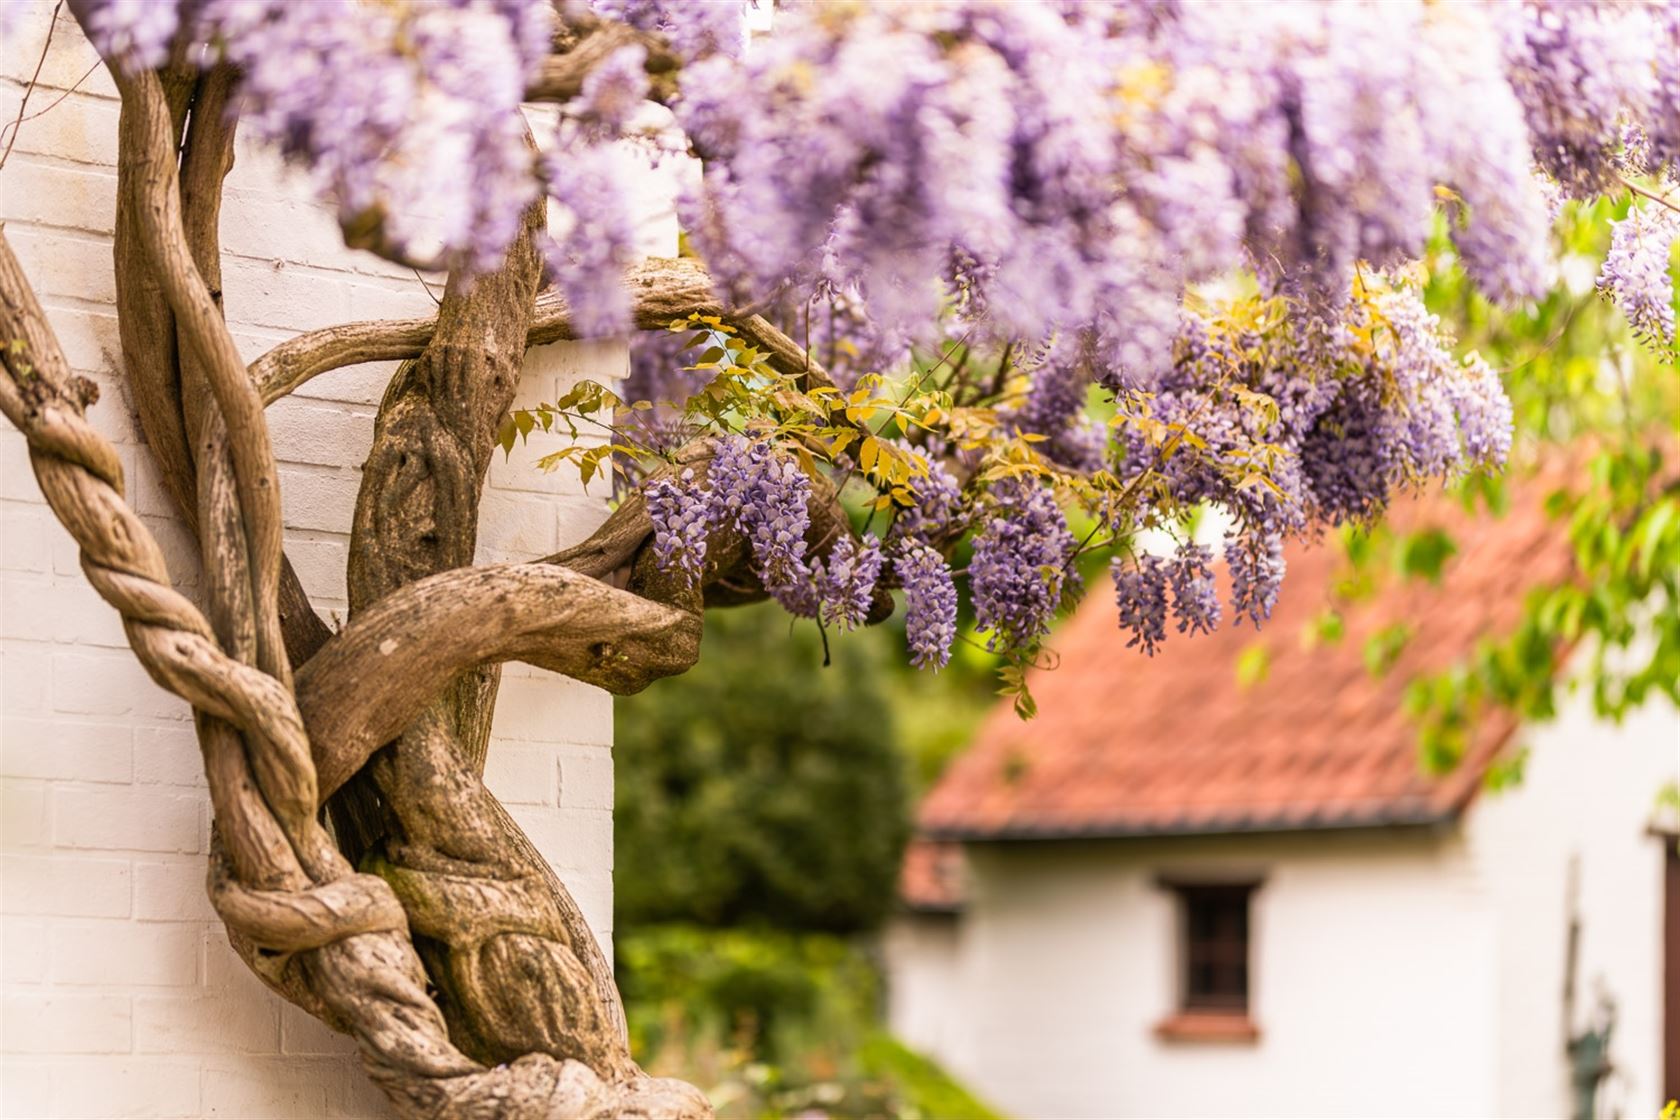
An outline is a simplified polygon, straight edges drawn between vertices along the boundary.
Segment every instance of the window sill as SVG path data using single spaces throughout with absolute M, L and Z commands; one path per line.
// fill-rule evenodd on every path
M 1168 1017 L 1156 1025 L 1155 1034 L 1160 1039 L 1173 1042 L 1250 1044 L 1259 1041 L 1260 1033 L 1258 1026 L 1244 1012 L 1202 1011 L 1182 1011 Z

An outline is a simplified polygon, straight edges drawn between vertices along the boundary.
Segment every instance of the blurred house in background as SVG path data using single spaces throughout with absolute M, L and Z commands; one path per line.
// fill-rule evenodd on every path
M 1100 590 L 1056 638 L 1062 665 L 1033 681 L 1041 715 L 1024 723 L 1003 706 L 925 800 L 901 884 L 906 908 L 887 933 L 891 1027 L 998 1105 L 1021 1116 L 1580 1116 L 1594 1092 L 1593 1115 L 1654 1116 L 1680 1085 L 1680 864 L 1657 794 L 1680 773 L 1680 718 L 1668 705 L 1646 707 L 1619 726 L 1595 719 L 1587 697 L 1569 697 L 1555 721 L 1527 728 L 1499 712 L 1482 718 L 1461 765 L 1442 778 L 1425 776 L 1404 697 L 1409 678 L 1450 665 L 1518 621 L 1525 589 L 1569 570 L 1561 532 L 1532 507 L 1492 520 L 1437 499 L 1393 512 L 1404 530 L 1442 526 L 1459 545 L 1438 582 L 1397 580 L 1347 609 L 1344 640 L 1308 648 L 1301 635 L 1327 604 L 1343 561 L 1337 548 L 1295 548 L 1274 618 L 1262 633 L 1227 626 L 1213 637 L 1173 637 L 1152 661 L 1127 648 Z M 1390 673 L 1375 676 L 1364 661 L 1368 638 L 1410 633 Z M 1520 785 L 1487 792 L 1487 769 L 1524 745 L 1531 749 Z M 1264 684 L 1239 686 L 1239 665 L 1265 668 Z

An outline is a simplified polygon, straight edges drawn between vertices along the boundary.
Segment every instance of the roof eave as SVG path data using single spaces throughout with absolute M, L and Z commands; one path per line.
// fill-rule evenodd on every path
M 1346 813 L 1314 820 L 1284 820 L 1236 822 L 1175 822 L 1152 824 L 1116 822 L 1064 825 L 1014 825 L 1001 827 L 923 826 L 919 834 L 928 840 L 967 843 L 1021 843 L 1084 840 L 1106 840 L 1288 834 L 1372 829 L 1437 827 L 1453 823 L 1460 817 L 1468 802 L 1461 799 L 1450 805 L 1378 810 L 1367 813 Z

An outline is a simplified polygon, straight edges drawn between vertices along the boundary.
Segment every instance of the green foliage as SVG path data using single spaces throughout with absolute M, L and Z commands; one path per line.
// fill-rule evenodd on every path
M 786 928 L 845 932 L 873 928 L 889 913 L 908 827 L 910 791 L 883 674 L 892 652 L 861 635 L 836 637 L 825 669 L 823 642 L 812 625 L 794 625 L 772 605 L 711 613 L 698 667 L 616 705 L 617 843 L 619 864 L 636 870 L 617 882 L 620 925 L 676 920 L 718 925 L 758 923 Z
M 780 1118 L 817 1112 L 824 1116 L 890 1118 L 898 1120 L 991 1120 L 997 1115 L 954 1082 L 934 1063 L 911 1052 L 879 1029 L 875 971 L 861 950 L 837 936 L 764 930 L 719 930 L 675 925 L 647 927 L 620 936 L 615 947 L 634 1051 L 650 1073 L 689 1077 L 703 1087 L 722 1118 Z

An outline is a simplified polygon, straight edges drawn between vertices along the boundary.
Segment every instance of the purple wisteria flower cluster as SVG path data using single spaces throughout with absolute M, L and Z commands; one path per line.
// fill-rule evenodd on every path
M 958 596 L 952 572 L 944 557 L 929 546 L 913 540 L 904 540 L 897 545 L 893 558 L 893 568 L 906 596 L 906 630 L 912 665 L 918 668 L 940 669 L 949 663 L 951 647 L 956 637 Z
M 1257 628 L 1270 618 L 1286 569 L 1281 535 L 1274 533 L 1247 533 L 1230 536 L 1226 541 L 1225 556 L 1232 586 L 1233 625 L 1240 625 L 1245 617 Z
M 1002 337 L 1085 332 L 1113 380 L 1152 376 L 1168 365 L 1183 285 L 1252 267 L 1279 290 L 1340 296 L 1359 260 L 1384 269 L 1420 252 L 1443 188 L 1467 266 L 1487 292 L 1506 299 L 1534 295 L 1547 281 L 1547 210 L 1534 163 L 1575 196 L 1614 184 L 1631 128 L 1643 160 L 1656 174 L 1680 152 L 1680 18 L 1675 5 L 1535 0 L 1501 6 L 1382 3 L 1163 4 L 1150 0 L 807 5 L 778 10 L 772 32 L 748 44 L 741 3 L 662 0 L 571 0 L 561 13 L 619 20 L 661 37 L 683 62 L 676 117 L 704 164 L 704 186 L 684 203 L 684 225 L 722 283 L 767 299 L 787 290 L 852 292 L 877 338 L 924 337 L 948 295 Z M 552 257 L 557 279 L 574 297 L 591 284 L 609 294 L 581 311 L 591 332 L 623 328 L 628 310 L 607 277 L 629 264 L 623 165 L 606 156 L 647 90 L 639 46 L 610 57 L 566 111 L 549 160 L 532 160 L 519 102 L 549 47 L 556 9 L 551 0 L 443 0 L 388 5 L 338 0 L 80 0 L 78 12 L 104 56 L 128 68 L 159 66 L 170 54 L 239 66 L 249 130 L 309 164 L 352 225 L 378 219 L 381 246 L 397 254 L 487 267 L 497 262 L 538 190 L 550 190 L 568 217 Z M 1476 128 L 1463 128 L 1463 106 L 1476 106 Z
M 1170 596 L 1171 609 L 1179 633 L 1210 633 L 1218 627 L 1222 612 L 1210 548 L 1187 541 L 1171 557 L 1148 552 L 1137 555 L 1131 563 L 1117 556 L 1111 563 L 1119 626 L 1132 634 L 1126 645 L 1152 657 L 1166 640 Z M 1234 594 L 1233 605 L 1240 614 L 1251 601 L 1239 588 Z M 1269 616 L 1269 600 L 1264 609 Z
M 811 485 L 798 463 L 765 440 L 733 435 L 717 439 L 706 485 L 697 483 L 693 470 L 652 479 L 641 488 L 653 526 L 653 548 L 662 567 L 681 573 L 691 587 L 703 574 L 709 533 L 719 530 L 741 532 L 751 545 L 755 571 L 768 592 L 793 614 L 814 618 L 847 631 L 865 623 L 879 583 L 888 567 L 889 552 L 873 534 L 840 537 L 823 559 L 806 560 Z M 950 566 L 941 554 L 918 539 L 901 535 L 891 547 L 891 566 L 906 595 L 907 630 L 912 659 L 917 666 L 938 668 L 947 663 L 956 632 L 957 594 Z
M 1613 223 L 1611 245 L 1597 282 L 1600 290 L 1614 299 L 1637 334 L 1664 348 L 1675 344 L 1674 285 L 1670 276 L 1670 259 L 1675 242 L 1680 239 L 1680 213 L 1657 206 L 1632 207 L 1626 218 Z
M 852 630 L 863 624 L 869 612 L 875 587 L 882 571 L 885 559 L 880 542 L 873 534 L 866 534 L 861 543 L 850 536 L 842 537 L 831 550 L 827 559 L 814 562 L 815 586 L 823 620 L 844 630 Z
M 1348 300 L 1334 315 L 1289 319 L 1265 331 L 1187 315 L 1181 327 L 1174 364 L 1149 401 L 1151 419 L 1191 431 L 1203 450 L 1177 454 L 1162 464 L 1143 426 L 1127 431 L 1125 476 L 1159 468 L 1181 503 L 1215 502 L 1233 512 L 1241 522 L 1271 536 L 1298 532 L 1311 523 L 1334 525 L 1370 519 L 1384 509 L 1397 489 L 1478 467 L 1502 467 L 1510 445 L 1512 416 L 1498 376 L 1479 358 L 1457 359 L 1449 338 L 1413 289 L 1395 287 Z M 1253 485 L 1247 466 L 1269 460 L 1268 485 Z M 1257 400 L 1271 405 L 1270 414 L 1256 407 Z
M 711 515 L 706 497 L 695 482 L 693 469 L 685 469 L 676 479 L 660 478 L 649 482 L 643 492 L 654 531 L 654 551 L 661 566 L 681 573 L 690 587 L 700 579 L 706 554 Z
M 968 573 L 978 629 L 991 632 L 987 648 L 1013 651 L 1031 648 L 1049 630 L 1051 620 L 1067 594 L 1076 594 L 1079 578 L 1071 563 L 1077 544 L 1051 492 L 1043 487 L 1008 483 L 994 492 L 999 499 L 997 508 L 975 537 Z

